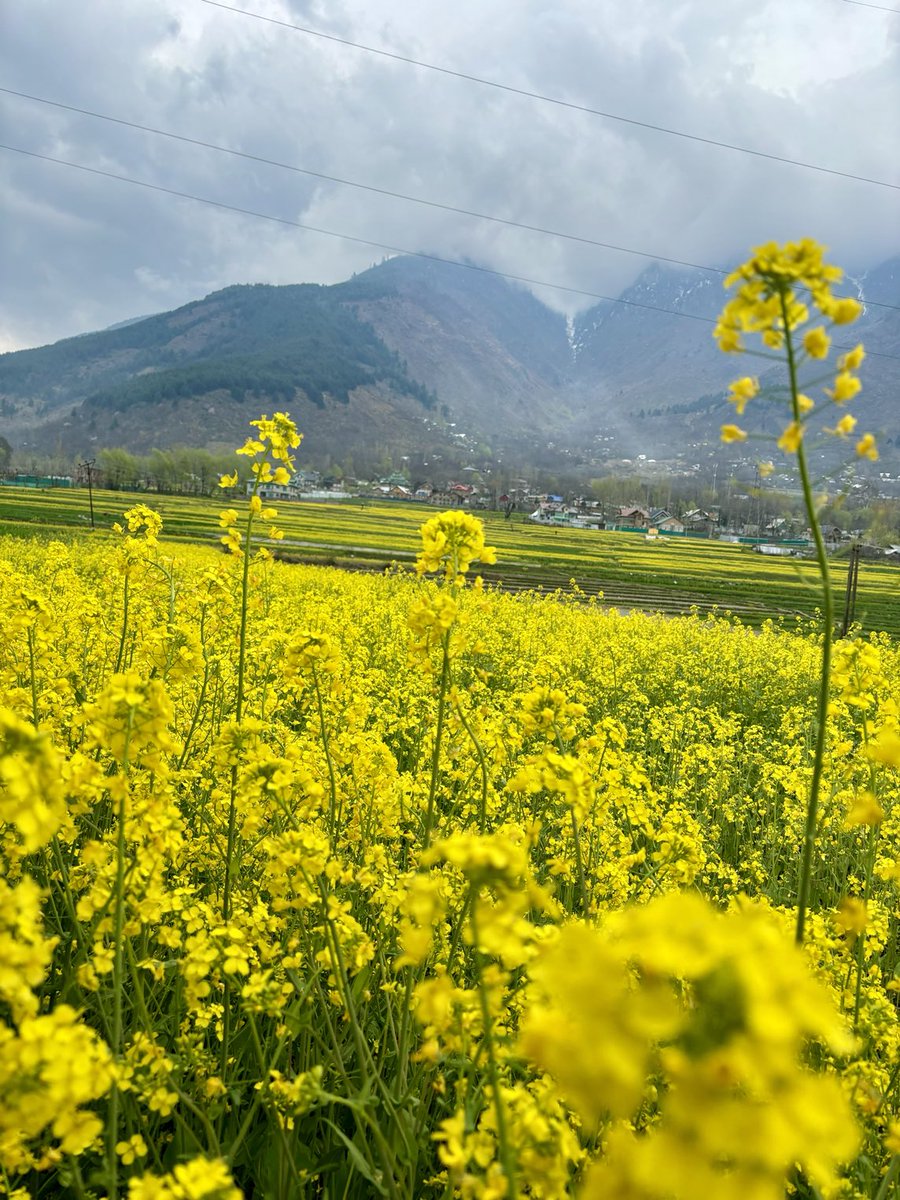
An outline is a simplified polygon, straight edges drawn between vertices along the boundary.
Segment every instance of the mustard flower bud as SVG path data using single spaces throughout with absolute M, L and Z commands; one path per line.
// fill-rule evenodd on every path
M 823 359 L 827 356 L 830 346 L 830 339 L 823 327 L 817 327 L 810 330 L 804 335 L 803 344 L 807 354 L 812 358 Z
M 836 376 L 834 389 L 828 392 L 836 404 L 841 404 L 853 398 L 861 389 L 861 384 L 858 378 L 852 375 L 847 371 L 842 371 Z
M 876 441 L 874 437 L 871 433 L 867 433 L 857 442 L 856 449 L 856 454 L 860 457 L 864 457 L 872 461 L 877 461 L 879 456 Z
M 738 415 L 742 415 L 748 401 L 759 393 L 759 382 L 757 377 L 743 377 L 732 382 L 729 386 L 730 393 L 729 398 L 730 402 L 734 404 Z
M 853 370 L 857 370 L 861 365 L 865 357 L 864 346 L 860 343 L 851 351 L 841 356 L 838 360 L 838 367 L 840 371 Z
M 858 318 L 862 311 L 862 305 L 858 300 L 851 298 L 842 298 L 834 302 L 829 315 L 834 324 L 839 325 L 852 323 Z
M 796 421 L 792 421 L 786 428 L 777 442 L 778 447 L 787 453 L 796 453 L 802 440 L 803 432 L 801 424 Z

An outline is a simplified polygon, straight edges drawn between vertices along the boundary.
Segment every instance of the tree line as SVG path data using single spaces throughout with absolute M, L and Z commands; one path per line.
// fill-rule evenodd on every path
M 146 455 L 139 455 L 122 448 L 104 449 L 98 452 L 94 469 L 98 485 L 112 490 L 137 491 L 143 490 L 173 493 L 210 495 L 217 487 L 220 474 L 231 473 L 236 467 L 233 453 L 216 454 L 204 449 L 185 447 L 175 447 L 163 450 L 156 449 Z

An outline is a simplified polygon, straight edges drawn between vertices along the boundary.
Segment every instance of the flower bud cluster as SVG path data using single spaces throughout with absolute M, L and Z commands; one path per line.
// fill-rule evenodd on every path
M 813 325 L 800 334 L 816 312 L 831 327 L 853 323 L 863 311 L 861 302 L 851 297 L 835 297 L 831 285 L 841 282 L 842 270 L 824 261 L 824 248 L 811 239 L 779 246 L 773 242 L 756 248 L 749 259 L 725 279 L 726 288 L 737 288 L 736 295 L 726 303 L 713 333 L 721 350 L 731 354 L 746 351 L 745 336 L 758 335 L 767 350 L 785 351 L 791 374 L 792 416 L 776 443 L 785 454 L 797 454 L 817 404 L 811 396 L 800 391 L 799 372 L 805 362 L 825 361 L 831 348 L 831 337 L 825 325 Z M 840 407 L 858 395 L 862 384 L 855 373 L 865 357 L 860 344 L 838 358 L 833 386 L 824 390 L 832 405 Z M 746 376 L 731 382 L 729 399 L 740 417 L 749 401 L 760 393 L 759 378 Z M 852 433 L 857 421 L 847 412 L 824 432 L 843 439 Z M 876 461 L 878 453 L 874 435 L 866 433 L 856 443 L 856 455 Z M 749 434 L 735 423 L 723 424 L 720 439 L 727 444 L 745 441 Z

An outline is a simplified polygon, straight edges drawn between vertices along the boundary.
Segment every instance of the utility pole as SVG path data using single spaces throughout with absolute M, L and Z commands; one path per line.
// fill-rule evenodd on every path
M 844 614 L 840 634 L 841 639 L 846 637 L 854 619 L 858 581 L 860 550 L 859 543 L 854 543 L 850 550 L 850 558 L 848 568 Z
M 95 528 L 95 523 L 92 496 L 92 471 L 95 463 L 95 459 L 82 461 L 79 465 L 86 470 L 89 495 L 90 523 L 92 530 Z

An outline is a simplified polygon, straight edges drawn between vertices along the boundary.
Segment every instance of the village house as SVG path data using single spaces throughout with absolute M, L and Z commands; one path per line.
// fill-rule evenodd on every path
M 539 524 L 577 528 L 589 528 L 600 529 L 603 524 L 600 514 L 582 511 L 574 505 L 551 500 L 540 502 L 536 509 L 528 515 L 528 519 Z
M 445 485 L 432 488 L 427 502 L 438 507 L 446 508 L 470 506 L 476 490 L 473 486 L 456 482 L 450 482 Z
M 649 518 L 649 526 L 656 529 L 660 532 L 675 533 L 683 533 L 685 528 L 682 521 L 664 509 L 655 509 L 651 511 Z
M 300 490 L 292 481 L 287 484 L 277 484 L 273 482 L 260 484 L 257 489 L 257 494 L 261 500 L 274 502 L 281 501 L 295 501 L 299 499 L 301 494 Z M 247 494 L 252 495 L 254 483 L 247 483 L 246 488 Z
M 718 511 L 697 508 L 685 512 L 682 518 L 685 531 L 690 532 L 711 535 L 718 522 Z
M 616 513 L 611 528 L 647 529 L 650 515 L 648 510 L 640 506 L 628 505 L 619 508 Z

